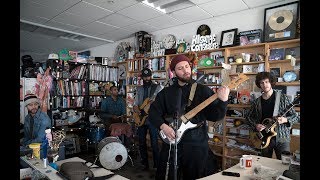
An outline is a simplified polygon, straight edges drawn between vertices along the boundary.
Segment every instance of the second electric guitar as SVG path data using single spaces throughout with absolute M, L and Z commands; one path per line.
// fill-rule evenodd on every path
M 140 127 L 141 126 L 145 123 L 145 121 L 148 116 L 148 112 L 150 108 L 151 103 L 155 100 L 157 93 L 161 91 L 163 88 L 163 87 L 159 85 L 156 89 L 151 98 L 146 98 L 140 106 L 139 108 L 140 112 L 140 113 L 133 112 L 133 118 L 135 121 L 136 126 Z
M 263 124 L 266 128 L 259 132 L 253 133 L 251 136 L 251 140 L 254 146 L 259 149 L 263 149 L 269 146 L 270 140 L 273 137 L 277 135 L 277 133 L 275 130 L 275 128 L 278 124 L 277 117 L 282 117 L 287 113 L 288 113 L 290 109 L 294 107 L 296 105 L 298 105 L 299 100 L 299 96 L 294 99 L 294 100 L 290 105 L 286 107 L 285 112 L 276 117 L 272 118 L 267 118 L 263 120 L 261 124 Z

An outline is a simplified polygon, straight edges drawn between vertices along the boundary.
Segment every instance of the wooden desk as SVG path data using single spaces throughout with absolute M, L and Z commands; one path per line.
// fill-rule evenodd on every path
M 26 157 L 20 157 L 20 159 L 27 163 L 32 169 L 34 169 L 39 170 L 42 174 L 46 175 L 49 179 L 56 180 L 63 180 L 63 178 L 62 178 L 56 173 L 57 171 L 50 166 L 48 164 L 47 168 L 44 168 L 43 165 L 43 161 L 39 159 L 35 159 L 27 160 Z M 93 168 L 91 169 L 95 177 L 105 176 L 106 175 L 113 174 L 113 172 L 103 168 Z M 62 160 L 56 162 L 59 168 L 61 164 L 65 162 L 86 162 L 86 161 L 78 157 L 72 157 L 74 158 L 70 158 Z M 117 180 L 128 180 L 128 179 L 122 176 L 118 175 L 115 175 L 108 179 Z M 90 164 L 92 163 L 87 163 L 88 166 L 92 165 Z M 95 165 L 91 166 L 94 167 L 98 167 Z
M 240 177 L 238 177 L 226 176 L 222 175 L 222 171 L 218 173 L 202 178 L 200 179 L 203 180 L 221 179 L 226 180 L 249 180 L 251 176 L 252 178 L 253 176 L 253 168 L 250 169 L 241 169 L 239 163 L 234 166 L 227 169 L 224 171 L 236 172 L 240 173 Z M 257 164 L 257 163 L 267 167 L 270 168 L 277 170 L 279 173 L 281 176 L 284 171 L 289 169 L 289 165 L 284 165 L 281 160 L 269 158 L 258 156 L 252 155 L 253 159 L 253 167 Z

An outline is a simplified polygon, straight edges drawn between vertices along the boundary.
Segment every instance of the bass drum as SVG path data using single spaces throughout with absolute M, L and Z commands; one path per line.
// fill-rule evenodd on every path
M 99 142 L 97 149 L 99 156 L 99 160 L 102 166 L 107 169 L 111 170 L 115 170 L 118 169 L 123 166 L 126 162 L 128 157 L 128 153 L 126 148 L 125 147 L 117 137 L 106 137 Z

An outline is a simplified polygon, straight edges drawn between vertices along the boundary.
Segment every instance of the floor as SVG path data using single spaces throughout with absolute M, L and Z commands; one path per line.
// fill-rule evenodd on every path
M 138 180 L 136 179 L 143 180 L 154 180 L 155 178 L 156 169 L 151 168 L 148 170 L 142 170 L 143 168 L 142 164 L 140 163 L 140 159 L 138 151 L 134 149 L 130 150 L 127 150 L 128 154 L 129 155 L 126 162 L 123 166 L 118 169 L 114 170 L 109 170 L 111 171 L 122 176 L 132 180 Z M 98 159 L 96 157 L 99 155 L 96 153 L 96 149 L 93 145 L 86 150 L 88 151 L 82 151 L 82 152 L 70 155 L 67 155 L 66 158 L 70 157 L 74 157 L 76 156 L 90 162 L 96 162 L 95 164 L 101 167 L 103 167 L 100 163 Z M 132 163 L 131 161 L 129 157 L 130 156 L 132 159 Z M 149 163 L 150 164 L 152 164 L 151 159 Z

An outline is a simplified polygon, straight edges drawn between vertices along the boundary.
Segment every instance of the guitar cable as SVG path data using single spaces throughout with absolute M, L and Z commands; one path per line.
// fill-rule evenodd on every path
M 167 164 L 166 169 L 166 173 L 165 180 L 169 179 L 168 178 L 169 168 L 169 163 L 171 151 L 171 143 L 169 143 L 169 152 Z

